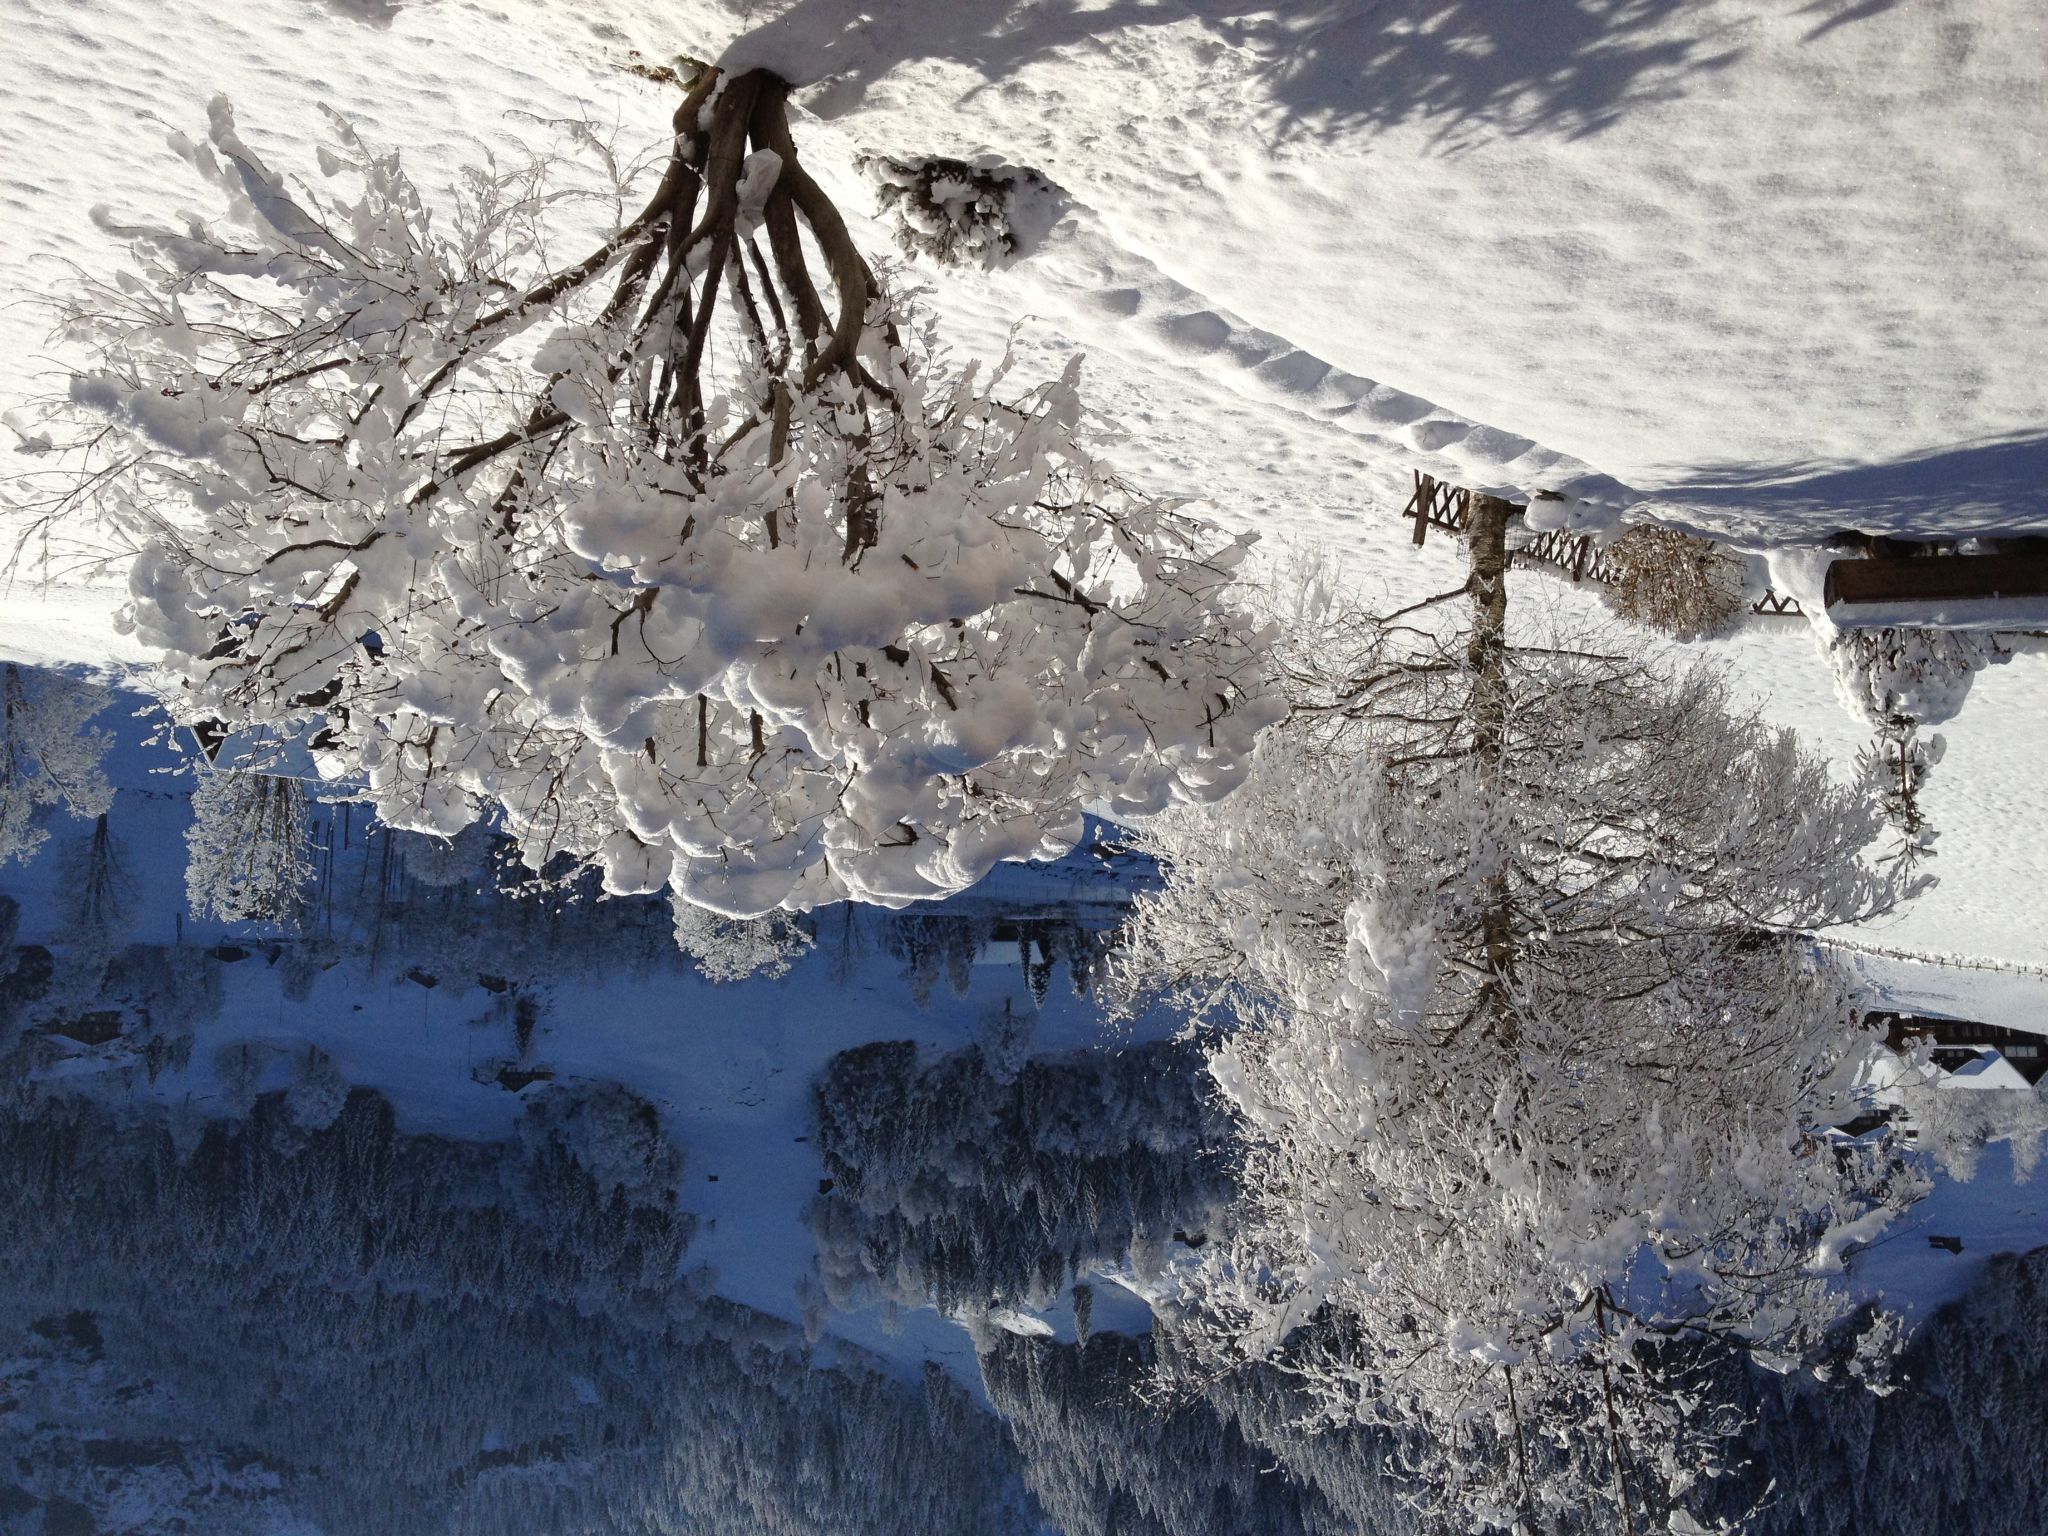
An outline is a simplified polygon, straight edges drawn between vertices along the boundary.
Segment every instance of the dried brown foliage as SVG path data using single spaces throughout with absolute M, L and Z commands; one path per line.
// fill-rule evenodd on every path
M 1706 539 L 1671 529 L 1640 527 L 1631 530 L 1605 551 L 1605 563 L 1613 578 L 1605 593 L 1608 604 L 1620 617 L 1686 640 L 1711 636 L 1732 627 L 1743 610 L 1745 562 Z

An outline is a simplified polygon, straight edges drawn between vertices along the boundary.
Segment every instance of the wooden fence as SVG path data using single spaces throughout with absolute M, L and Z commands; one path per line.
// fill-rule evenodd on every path
M 1523 564 L 1538 563 L 1549 565 L 1565 572 L 1574 583 L 1589 578 L 1604 585 L 1613 583 L 1619 576 L 1618 570 L 1592 536 L 1564 530 L 1544 530 L 1512 552 L 1516 561 Z
M 1419 547 L 1424 544 L 1428 528 L 1432 525 L 1454 533 L 1462 533 L 1468 525 L 1470 514 L 1470 492 L 1417 471 L 1414 475 L 1414 490 L 1401 515 L 1414 520 L 1413 544 Z
M 1588 579 L 1609 586 L 1618 578 L 1619 569 L 1592 535 L 1556 529 L 1541 531 L 1509 553 L 1513 564 L 1542 565 L 1566 573 L 1574 583 Z M 1413 490 L 1400 515 L 1414 522 L 1412 543 L 1420 547 L 1432 526 L 1460 535 L 1468 528 L 1471 491 L 1416 471 Z M 1749 606 L 1752 614 L 1763 617 L 1804 617 L 1797 599 L 1768 589 Z M 1514 513 L 1527 513 L 1526 505 L 1511 504 Z

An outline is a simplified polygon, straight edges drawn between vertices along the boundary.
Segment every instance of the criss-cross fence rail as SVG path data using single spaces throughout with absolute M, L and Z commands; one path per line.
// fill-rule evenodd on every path
M 1619 570 L 1591 535 L 1575 533 L 1565 530 L 1544 530 L 1512 552 L 1517 564 L 1542 563 L 1564 571 L 1575 583 L 1587 578 L 1603 584 L 1612 584 L 1619 578 Z
M 1750 611 L 1756 615 L 1770 617 L 1786 616 L 1791 617 L 1805 617 L 1797 597 L 1775 593 L 1775 589 L 1767 587 L 1762 595 L 1750 605 Z
M 1592 535 L 1557 529 L 1540 531 L 1509 553 L 1516 564 L 1545 566 L 1565 573 L 1575 583 L 1588 579 L 1609 586 L 1619 578 L 1620 568 Z M 1469 523 L 1472 492 L 1416 470 L 1412 493 L 1400 515 L 1414 522 L 1412 544 L 1422 547 L 1431 526 L 1462 535 Z M 1762 617 L 1804 617 L 1797 599 L 1768 588 L 1750 606 L 1750 613 Z M 1511 503 L 1516 513 L 1526 513 L 1526 506 Z
M 1423 546 L 1429 526 L 1435 526 L 1454 533 L 1463 533 L 1469 523 L 1471 491 L 1440 481 L 1418 471 L 1414 475 L 1414 490 L 1401 516 L 1414 519 L 1413 544 Z

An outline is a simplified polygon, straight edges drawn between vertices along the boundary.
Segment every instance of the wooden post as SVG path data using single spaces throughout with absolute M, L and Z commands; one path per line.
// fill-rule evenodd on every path
M 1427 531 L 1429 506 L 1434 494 L 1435 483 L 1431 477 L 1415 471 L 1415 493 L 1413 501 L 1415 524 L 1412 540 L 1415 547 L 1424 546 Z

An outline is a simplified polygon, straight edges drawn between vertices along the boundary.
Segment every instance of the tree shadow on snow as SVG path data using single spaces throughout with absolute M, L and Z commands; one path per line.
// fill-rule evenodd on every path
M 2036 433 L 1940 447 L 1886 463 L 1840 466 L 1812 464 L 1716 469 L 1658 491 L 1658 500 L 1790 517 L 1829 514 L 1842 524 L 1873 532 L 1918 533 L 2022 531 L 2048 529 L 2048 433 Z
M 1800 8 L 1799 14 L 1824 14 L 1824 18 L 1803 35 L 1802 42 L 1814 42 L 1837 29 L 1878 15 L 1895 7 L 1900 0 L 1845 0 L 1812 0 Z
M 348 19 L 379 29 L 388 28 L 404 5 L 404 0 L 322 0 L 327 9 Z
M 1719 45 L 1688 21 L 1703 0 L 1395 0 L 1312 0 L 1277 8 L 1268 0 L 1118 0 L 1085 9 L 1079 0 L 1006 0 L 1002 5 L 910 4 L 874 8 L 860 0 L 797 0 L 742 41 L 743 62 L 766 64 L 825 84 L 809 106 L 827 118 L 851 110 L 893 66 L 915 59 L 943 59 L 965 66 L 993 85 L 1060 49 L 1086 46 L 1118 31 L 1195 21 L 1254 61 L 1253 112 L 1263 103 L 1277 116 L 1280 133 L 1338 139 L 1404 122 L 1432 123 L 1440 146 L 1451 150 L 1487 133 L 1587 135 L 1605 128 L 1633 107 L 1679 95 L 1692 77 L 1732 64 L 1741 50 Z
M 1563 0 L 1540 6 L 1521 0 L 1329 0 L 1325 4 L 1283 10 L 1284 22 L 1254 13 L 1235 21 L 1227 14 L 1253 6 L 1203 4 L 1219 31 L 1264 60 L 1268 94 L 1283 116 L 1286 131 L 1330 139 L 1406 123 L 1430 124 L 1439 149 L 1454 150 L 1489 134 L 1553 134 L 1575 139 L 1600 132 L 1633 108 L 1681 95 L 1690 78 L 1732 65 L 1742 51 L 1731 44 L 1722 48 L 1687 23 L 1699 0 Z

